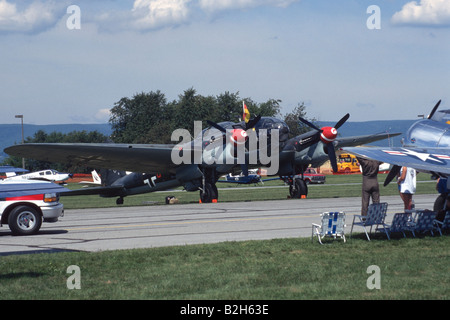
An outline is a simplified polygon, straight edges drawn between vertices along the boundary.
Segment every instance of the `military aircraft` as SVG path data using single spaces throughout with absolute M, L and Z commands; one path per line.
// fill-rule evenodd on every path
M 347 146 L 355 146 L 387 138 L 399 134 L 373 134 L 347 138 L 337 137 L 337 130 L 349 117 L 348 113 L 333 127 L 318 128 L 307 120 L 299 119 L 311 127 L 311 131 L 289 139 L 289 128 L 285 122 L 274 117 L 265 117 L 257 116 L 250 120 L 245 116 L 244 121 L 215 123 L 208 121 L 209 127 L 203 130 L 194 130 L 195 139 L 190 140 L 190 133 L 178 132 L 172 134 L 172 141 L 182 141 L 177 144 L 67 144 L 61 143 L 47 144 L 43 143 L 15 145 L 4 150 L 7 154 L 47 161 L 65 163 L 75 166 L 110 169 L 133 172 L 133 174 L 122 176 L 120 183 L 102 190 L 104 196 L 118 196 L 117 204 L 123 203 L 123 197 L 127 195 L 162 190 L 183 186 L 188 191 L 200 190 L 200 198 L 203 203 L 219 198 L 216 183 L 221 176 L 241 169 L 246 175 L 250 167 L 270 166 L 270 175 L 278 176 L 301 176 L 290 181 L 290 188 L 291 197 L 300 198 L 307 193 L 307 187 L 301 175 L 311 163 L 315 168 L 329 159 L 336 170 L 335 149 Z
M 437 111 L 441 101 L 439 100 L 426 119 L 416 121 L 407 131 L 402 147 L 388 148 L 372 148 L 352 147 L 344 148 L 344 150 L 361 157 L 373 159 L 392 164 L 393 166 L 385 180 L 384 185 L 389 184 L 392 180 L 400 171 L 402 166 L 411 167 L 421 172 L 431 173 L 433 175 L 447 178 L 450 174 L 450 110 Z
M 124 197 L 132 195 L 165 190 L 180 186 L 180 184 L 177 180 L 176 177 L 169 174 L 164 176 L 158 173 L 156 174 L 149 174 L 134 172 L 128 172 L 120 170 L 112 170 L 102 169 L 99 176 L 94 170 L 93 176 L 95 177 L 95 181 L 94 185 L 98 185 L 97 180 L 100 179 L 99 186 L 83 188 L 60 194 L 64 196 L 91 195 L 99 194 L 102 197 L 118 197 L 115 204 L 120 205 L 124 203 Z

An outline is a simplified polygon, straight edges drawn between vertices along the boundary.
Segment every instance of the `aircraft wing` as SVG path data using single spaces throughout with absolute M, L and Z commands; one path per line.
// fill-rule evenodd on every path
M 344 147 L 348 147 L 361 145 L 393 137 L 400 135 L 402 133 L 377 133 L 379 134 L 363 135 L 359 136 L 347 137 L 342 138 L 338 137 L 335 141 L 337 142 L 335 146 L 340 148 Z
M 170 145 L 119 144 L 85 144 L 81 143 L 77 144 L 51 143 L 38 143 L 36 144 L 22 144 L 9 147 L 4 150 L 6 153 L 11 155 L 43 161 L 66 163 L 76 166 L 82 166 L 130 171 L 138 172 L 153 173 L 167 172 L 174 173 L 176 167 L 171 160 L 171 153 L 174 146 Z
M 23 183 L 6 183 L 0 182 L 0 199 L 3 199 L 13 197 L 18 197 L 32 195 L 50 193 L 62 193 L 67 192 L 70 190 L 63 187 L 53 183 L 47 182 Z
M 75 190 L 71 190 L 67 192 L 65 192 L 60 196 L 68 196 L 89 195 L 101 195 L 113 197 L 114 196 L 120 196 L 126 194 L 124 186 L 104 186 L 106 187 L 101 187 L 83 188 Z
M 343 149 L 355 155 L 380 161 L 392 164 L 393 165 L 411 167 L 421 172 L 436 173 L 440 173 L 446 176 L 450 175 L 450 148 L 404 148 L 400 147 L 396 148 L 381 148 L 359 147 L 348 147 Z

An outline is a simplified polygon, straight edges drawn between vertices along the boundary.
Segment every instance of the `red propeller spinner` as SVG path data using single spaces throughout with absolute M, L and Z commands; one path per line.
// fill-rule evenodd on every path
M 321 133 L 320 138 L 323 143 L 327 144 L 334 141 L 335 140 L 337 136 L 337 132 L 336 128 L 332 127 L 324 127 L 321 129 Z
M 245 143 L 248 137 L 248 136 L 245 130 L 237 128 L 238 129 L 233 129 L 230 136 L 230 140 L 235 146 L 240 145 Z

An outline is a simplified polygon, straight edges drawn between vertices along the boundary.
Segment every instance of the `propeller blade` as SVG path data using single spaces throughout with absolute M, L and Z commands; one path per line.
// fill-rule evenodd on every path
M 439 106 L 441 102 L 441 100 L 439 100 L 432 110 L 432 112 L 430 114 L 427 118 L 427 119 L 431 119 Z
M 307 120 L 300 117 L 299 116 L 299 120 L 308 126 L 318 131 L 321 131 L 321 129 L 320 129 L 316 126 Z
M 338 121 L 334 127 L 336 129 L 340 128 L 348 119 L 350 116 L 348 112 L 343 118 L 340 118 L 342 119 Z
M 259 115 L 254 118 L 248 121 L 250 122 L 246 123 L 246 130 L 253 128 L 260 120 L 261 119 L 261 115 Z
M 207 123 L 211 126 L 221 131 L 222 132 L 226 133 L 226 129 L 225 129 L 216 123 L 215 123 L 211 121 L 207 120 Z
M 385 180 L 384 185 L 385 186 L 386 186 L 397 176 L 400 171 L 402 167 L 400 166 L 394 165 L 389 172 Z
M 328 154 L 333 171 L 333 172 L 337 172 L 338 170 L 336 156 L 335 152 L 334 145 L 333 143 L 329 143 L 328 145 L 327 143 L 327 148 Z

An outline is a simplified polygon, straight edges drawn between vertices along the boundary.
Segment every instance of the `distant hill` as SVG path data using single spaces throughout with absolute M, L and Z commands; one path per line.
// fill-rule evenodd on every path
M 405 134 L 407 130 L 416 120 L 389 120 L 387 121 L 348 122 L 346 122 L 339 130 L 339 135 L 345 137 L 378 133 L 387 131 L 393 133 L 398 132 L 402 133 L 400 136 L 394 137 L 391 141 L 383 140 L 370 144 L 377 146 L 401 146 L 401 139 Z M 109 136 L 112 132 L 111 128 L 109 124 L 76 124 L 54 125 L 36 125 L 24 124 L 24 137 L 32 137 L 38 130 L 42 130 L 48 133 L 55 132 L 68 133 L 74 131 L 98 131 L 103 134 Z M 8 156 L 2 151 L 7 147 L 12 145 L 21 143 L 21 124 L 0 124 L 0 163 L 3 157 Z M 317 122 L 318 127 L 329 126 L 334 126 L 335 122 L 323 122 Z
M 41 130 L 49 134 L 50 133 L 55 132 L 68 133 L 74 131 L 97 131 L 105 135 L 109 136 L 112 132 L 111 128 L 109 124 L 75 124 L 53 125 L 38 125 L 24 124 L 24 138 L 31 137 L 38 131 Z M 21 124 L 0 124 L 0 163 L 4 157 L 8 156 L 2 151 L 7 147 L 12 145 L 21 143 L 22 137 Z

